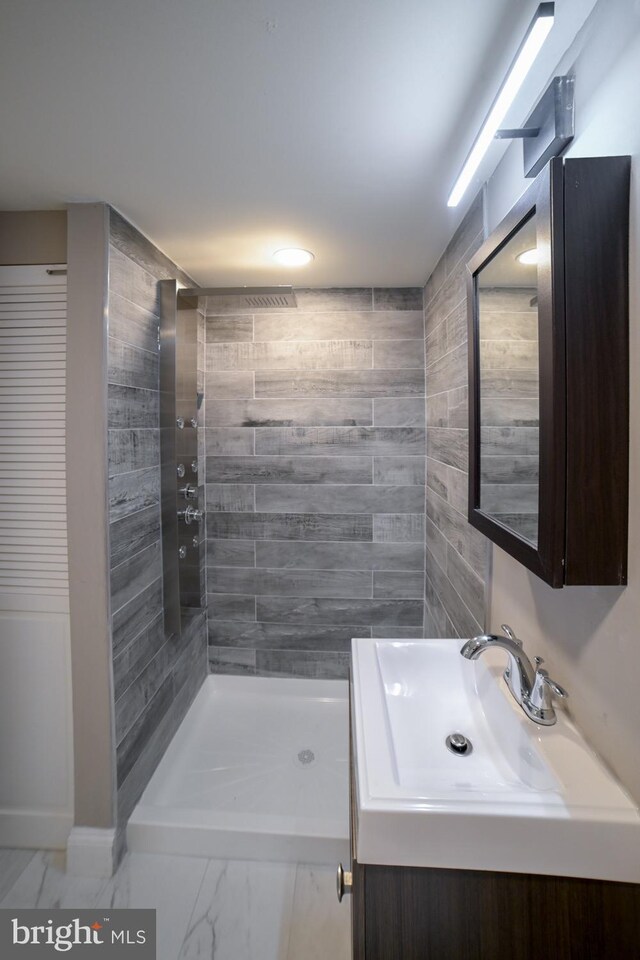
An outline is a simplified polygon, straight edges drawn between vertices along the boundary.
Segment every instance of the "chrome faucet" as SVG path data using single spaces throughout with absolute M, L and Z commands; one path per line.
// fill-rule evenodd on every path
M 553 725 L 557 719 L 552 698 L 566 699 L 568 694 L 562 687 L 550 678 L 547 671 L 542 668 L 543 658 L 534 657 L 535 667 L 524 652 L 522 642 L 507 624 L 502 624 L 501 628 L 505 635 L 480 635 L 466 642 L 459 653 L 468 660 L 476 660 L 485 650 L 498 647 L 507 651 L 509 661 L 504 677 L 508 687 L 514 698 L 529 718 L 535 722 L 544 725 Z

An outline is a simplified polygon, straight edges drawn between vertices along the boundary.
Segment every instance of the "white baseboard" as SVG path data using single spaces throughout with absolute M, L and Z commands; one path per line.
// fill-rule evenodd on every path
M 55 849 L 64 850 L 73 824 L 73 818 L 70 812 L 58 812 L 46 810 L 16 810 L 0 809 L 0 847 L 14 847 L 33 849 Z
M 73 826 L 67 844 L 67 858 L 66 865 L 67 873 L 72 875 L 97 878 L 110 878 L 114 872 L 115 844 L 116 831 L 114 827 L 108 829 L 81 827 Z

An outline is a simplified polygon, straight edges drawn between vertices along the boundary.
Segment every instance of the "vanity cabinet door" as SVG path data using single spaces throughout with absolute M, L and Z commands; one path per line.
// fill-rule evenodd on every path
M 352 948 L 352 960 L 366 960 L 367 955 L 365 947 L 365 868 L 359 865 L 356 860 L 352 858 L 352 870 L 353 886 L 351 898 Z
M 350 682 L 349 687 L 349 799 L 350 803 L 349 818 L 349 830 L 352 882 L 350 910 L 351 914 L 352 942 L 352 960 L 365 960 L 365 871 L 357 861 L 357 832 L 355 770 L 355 759 L 352 730 L 352 691 Z
M 352 935 L 352 960 L 365 960 L 365 869 L 357 862 L 356 845 L 356 832 L 357 828 L 355 799 L 354 764 L 353 754 L 351 751 L 350 764 L 350 844 L 352 884 L 350 900 Z
M 636 960 L 640 955 L 640 885 L 585 879 L 475 871 L 366 865 L 366 960 L 564 960 Z

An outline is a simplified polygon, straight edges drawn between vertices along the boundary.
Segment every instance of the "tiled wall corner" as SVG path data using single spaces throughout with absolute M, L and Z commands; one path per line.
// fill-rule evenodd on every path
M 468 376 L 466 280 L 466 263 L 483 242 L 483 201 L 480 193 L 444 252 L 424 288 L 426 383 L 426 557 L 424 631 L 426 637 L 470 637 L 482 631 L 484 622 L 484 584 L 487 549 L 487 539 L 467 522 L 468 472 Z
M 158 280 L 174 278 L 192 287 L 193 282 L 114 210 L 110 211 L 108 318 L 108 422 L 110 550 L 111 558 L 111 607 L 119 824 L 123 824 L 131 811 L 206 674 L 206 634 L 203 613 L 191 619 L 180 643 L 165 635 L 163 619 L 162 542 L 160 509 L 159 332 Z
M 215 300 L 208 303 L 205 337 L 205 416 L 209 659 L 212 671 L 279 676 L 346 677 L 352 636 L 421 636 L 422 628 L 424 561 L 424 336 L 421 289 L 296 289 L 297 308 L 251 314 L 215 313 Z

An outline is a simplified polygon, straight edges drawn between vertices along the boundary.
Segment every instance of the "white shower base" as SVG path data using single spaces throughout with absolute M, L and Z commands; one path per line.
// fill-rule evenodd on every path
M 334 863 L 348 857 L 348 684 L 344 681 L 213 676 L 207 678 L 128 822 L 127 837 L 129 849 L 141 852 L 157 852 L 233 859 L 238 858 Z

